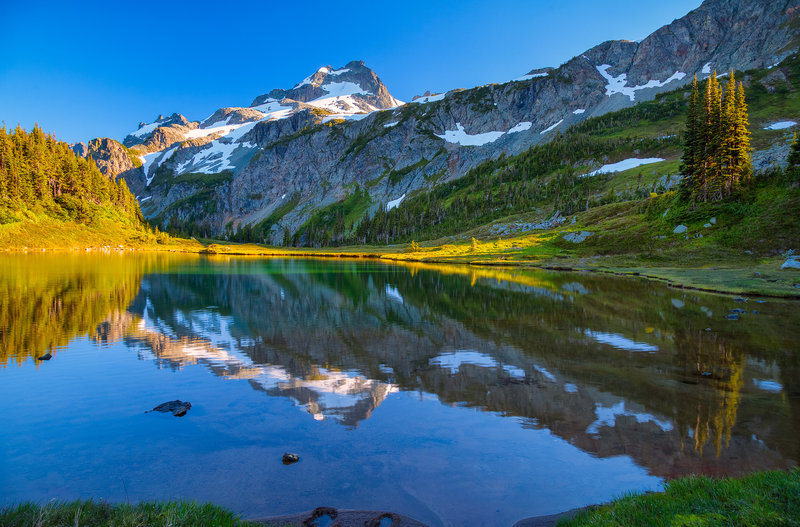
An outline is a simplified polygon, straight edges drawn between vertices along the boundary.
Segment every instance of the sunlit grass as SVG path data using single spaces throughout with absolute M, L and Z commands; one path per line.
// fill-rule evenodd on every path
M 571 520 L 562 521 L 557 525 L 568 527 L 633 525 L 662 526 L 784 526 L 800 525 L 800 472 L 796 469 L 790 472 L 762 472 L 738 479 L 729 478 L 719 479 L 696 476 L 676 480 L 667 484 L 665 492 L 623 497 L 610 504 L 582 513 Z
M 88 500 L 71 502 L 51 501 L 44 504 L 25 503 L 0 509 L 0 525 L 7 527 L 55 527 L 78 526 L 84 527 L 103 526 L 126 527 L 172 527 L 211 526 L 229 527 L 257 525 L 242 519 L 228 510 L 214 505 L 183 501 L 165 502 L 147 502 L 134 505 L 122 504 L 111 504 L 101 501 Z

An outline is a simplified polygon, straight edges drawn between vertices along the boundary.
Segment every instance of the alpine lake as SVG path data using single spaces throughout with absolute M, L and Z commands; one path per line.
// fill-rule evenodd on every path
M 745 298 L 677 289 L 645 279 L 581 273 L 331 259 L 280 259 L 159 254 L 60 254 L 0 255 L 0 452 L 0 503 L 94 498 L 115 502 L 182 499 L 214 502 L 252 519 L 325 507 L 390 510 L 432 525 L 510 525 L 524 518 L 606 501 L 629 492 L 658 491 L 668 479 L 689 474 L 734 475 L 797 466 L 800 451 L 800 302 L 785 299 Z M 175 399 L 192 403 L 185 416 L 146 411 Z M 297 453 L 300 462 L 282 464 L 285 452 Z

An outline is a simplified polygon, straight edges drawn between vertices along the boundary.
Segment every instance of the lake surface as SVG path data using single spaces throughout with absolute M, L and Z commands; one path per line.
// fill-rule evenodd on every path
M 0 503 L 96 497 L 113 501 L 187 498 L 213 502 L 252 518 L 322 507 L 388 509 L 434 525 L 509 525 L 522 518 L 602 502 L 626 492 L 662 489 L 665 479 L 693 473 L 732 475 L 797 466 L 800 452 L 800 304 L 785 300 L 735 301 L 733 297 L 673 289 L 650 281 L 587 274 L 354 261 L 261 259 L 159 255 L 60 255 L 0 255 L 0 417 Z M 173 398 L 193 403 L 186 417 L 144 411 Z M 296 452 L 302 460 L 287 467 L 280 462 L 283 452 Z M 744 310 L 736 321 L 724 318 L 734 309 Z M 51 361 L 33 360 L 50 350 Z

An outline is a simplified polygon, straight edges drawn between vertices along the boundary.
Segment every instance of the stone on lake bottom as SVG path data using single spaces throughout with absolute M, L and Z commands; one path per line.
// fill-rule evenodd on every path
M 184 416 L 191 407 L 192 406 L 190 402 L 184 402 L 179 400 L 175 400 L 160 404 L 154 408 L 149 412 L 156 411 L 166 413 L 171 413 L 175 416 L 180 417 Z
M 300 458 L 299 455 L 292 453 L 284 453 L 282 459 L 282 461 L 284 465 L 288 465 L 293 464 L 299 461 Z

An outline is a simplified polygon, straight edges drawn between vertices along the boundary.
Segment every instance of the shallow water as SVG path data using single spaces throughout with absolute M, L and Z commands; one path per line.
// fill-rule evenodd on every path
M 249 517 L 294 513 L 320 506 L 392 510 L 434 525 L 509 525 L 522 518 L 604 501 L 628 491 L 659 490 L 665 479 L 692 473 L 724 475 L 795 466 L 800 456 L 800 304 L 783 300 L 737 302 L 731 297 L 678 290 L 643 280 L 586 274 L 324 260 L 291 260 L 153 255 L 21 255 L 0 257 L 0 417 L 0 502 L 96 497 L 114 501 L 181 498 L 212 501 Z M 193 403 L 185 417 L 143 412 L 174 398 Z M 296 452 L 302 459 L 289 467 L 280 462 L 283 452 Z M 746 311 L 735 321 L 724 318 L 733 308 Z M 33 360 L 51 350 L 51 361 Z

